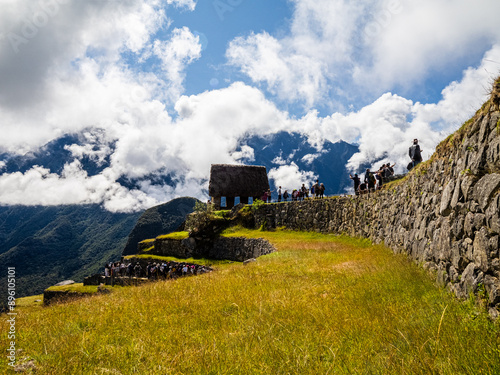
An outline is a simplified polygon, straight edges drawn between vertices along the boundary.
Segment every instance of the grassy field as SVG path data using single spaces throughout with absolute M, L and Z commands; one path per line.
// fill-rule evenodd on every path
M 46 308 L 38 306 L 19 308 L 16 325 L 18 360 L 33 364 L 40 374 L 500 374 L 500 327 L 490 322 L 474 300 L 460 302 L 443 290 L 435 287 L 430 277 L 403 256 L 395 256 L 385 247 L 372 245 L 367 241 L 309 233 L 244 231 L 238 230 L 225 235 L 268 238 L 279 250 L 246 266 L 239 263 L 219 265 L 214 273 L 167 282 L 159 282 L 135 288 L 120 288 L 113 293 Z M 4 316 L 0 323 L 2 332 L 6 332 L 7 324 Z M 1 357 L 0 366 L 6 369 L 6 357 Z M 2 335 L 2 347 L 6 347 L 6 340 Z

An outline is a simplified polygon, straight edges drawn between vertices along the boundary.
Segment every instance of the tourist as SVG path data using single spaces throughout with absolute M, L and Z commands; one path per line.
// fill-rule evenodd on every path
M 106 264 L 104 270 L 104 276 L 106 277 L 110 277 L 110 269 L 109 264 Z
M 372 172 L 370 172 L 370 169 L 366 169 L 364 181 L 367 185 L 368 192 L 376 191 L 375 190 L 375 184 L 376 180 Z
M 265 204 L 267 202 L 268 194 L 266 190 L 263 194 L 262 199 L 262 200 Z
M 314 192 L 315 198 L 318 198 L 320 194 L 320 187 L 319 180 L 316 180 L 316 183 L 313 185 L 312 190 L 314 189 Z
M 288 201 L 289 194 L 287 190 L 285 190 L 283 194 L 283 197 L 284 201 Z
M 302 196 L 303 194 L 304 199 L 307 198 L 308 198 L 308 188 L 304 186 L 306 185 L 304 184 L 302 184 L 301 190 L 302 192 Z
M 136 263 L 134 267 L 134 269 L 135 277 L 137 278 L 141 277 L 143 272 L 142 268 L 139 263 Z
M 351 174 L 349 175 L 350 179 L 352 179 L 354 183 L 354 187 L 355 195 L 359 195 L 359 191 L 360 181 L 361 183 L 360 179 L 356 173 L 354 176 L 354 178 Z
M 379 170 L 375 172 L 375 176 L 377 183 L 376 189 L 379 190 L 381 189 L 383 182 L 383 177 L 384 169 L 385 165 L 383 165 Z
M 360 184 L 359 188 L 359 192 L 361 195 L 366 194 L 368 193 L 367 186 L 367 184 L 363 182 L 363 183 Z
M 319 197 L 322 199 L 324 197 L 325 187 L 323 183 L 321 183 L 319 189 Z
M 278 202 L 281 202 L 282 196 L 282 191 L 281 186 L 279 186 L 278 191 Z
M 420 149 L 420 147 L 418 143 L 418 139 L 414 139 L 413 141 L 413 145 L 409 147 L 409 157 L 410 157 L 412 161 L 411 162 L 408 166 L 408 170 L 411 170 L 421 162 L 422 162 L 422 157 L 421 153 L 424 151 Z

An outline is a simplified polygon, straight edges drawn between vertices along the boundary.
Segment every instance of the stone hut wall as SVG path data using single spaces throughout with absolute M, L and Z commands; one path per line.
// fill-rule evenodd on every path
M 453 291 L 459 298 L 464 298 L 484 287 L 489 299 L 490 315 L 497 316 L 500 309 L 500 271 L 499 248 L 500 218 L 500 115 L 494 104 L 488 104 L 461 129 L 440 144 L 431 160 L 418 166 L 400 183 L 379 192 L 358 197 L 346 197 L 264 205 L 254 212 L 256 225 L 268 228 L 284 227 L 289 229 L 341 234 L 368 238 L 377 243 L 384 243 L 396 252 L 404 252 L 427 269 L 436 271 L 437 282 Z

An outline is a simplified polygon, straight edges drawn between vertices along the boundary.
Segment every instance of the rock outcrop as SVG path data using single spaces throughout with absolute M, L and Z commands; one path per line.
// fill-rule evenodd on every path
M 353 236 L 366 237 L 377 243 L 383 242 L 396 252 L 404 252 L 427 269 L 435 271 L 437 281 L 448 288 L 461 298 L 466 298 L 469 294 L 483 290 L 487 293 L 491 316 L 497 316 L 500 309 L 500 268 L 499 249 L 500 219 L 500 113 L 499 109 L 500 83 L 498 79 L 490 100 L 463 127 L 440 144 L 432 158 L 416 167 L 404 180 L 374 194 L 357 197 L 347 197 L 265 205 L 253 211 L 256 226 L 269 228 L 284 227 L 297 230 L 311 230 L 326 233 L 343 233 Z

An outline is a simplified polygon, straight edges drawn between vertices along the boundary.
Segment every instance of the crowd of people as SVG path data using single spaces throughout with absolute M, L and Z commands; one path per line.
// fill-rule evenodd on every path
M 104 270 L 104 277 L 126 277 L 147 278 L 151 280 L 170 279 L 183 276 L 196 275 L 211 271 L 210 268 L 202 265 L 169 261 L 170 262 L 150 262 L 144 267 L 138 262 L 114 262 L 106 263 Z
M 319 180 L 316 180 L 315 184 L 312 185 L 310 189 L 304 184 L 298 189 L 293 189 L 291 193 L 279 186 L 276 191 L 278 196 L 277 202 L 288 201 L 301 201 L 309 197 L 314 198 L 324 198 L 325 187 L 323 183 L 319 183 Z M 267 190 L 262 198 L 263 202 L 271 203 L 271 195 L 274 191 Z
M 348 176 L 354 181 L 354 190 L 356 195 L 365 194 L 381 189 L 384 183 L 390 181 L 394 175 L 394 167 L 396 163 L 392 164 L 388 163 L 382 165 L 377 171 L 373 171 L 366 169 L 363 180 L 356 174 Z M 308 198 L 324 198 L 325 185 L 316 180 L 315 184 L 312 185 L 310 189 L 304 184 L 298 189 L 294 189 L 291 193 L 280 186 L 274 191 L 268 190 L 263 193 L 262 200 L 267 203 L 272 203 L 272 193 L 277 192 L 277 202 L 288 201 L 301 201 Z M 422 162 L 422 151 L 418 143 L 418 139 L 414 139 L 412 145 L 409 149 L 409 156 L 411 161 L 406 168 L 410 170 Z
M 349 175 L 350 179 L 352 179 L 354 183 L 354 190 L 356 195 L 365 194 L 381 189 L 384 183 L 391 179 L 394 174 L 394 170 L 395 162 L 391 167 L 390 163 L 382 165 L 378 170 L 373 172 L 369 169 L 366 169 L 363 181 L 357 174 L 353 175 L 355 176 Z

